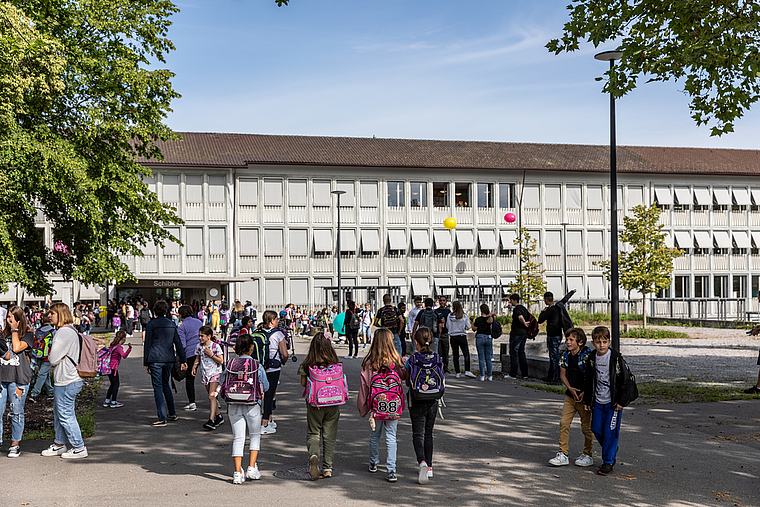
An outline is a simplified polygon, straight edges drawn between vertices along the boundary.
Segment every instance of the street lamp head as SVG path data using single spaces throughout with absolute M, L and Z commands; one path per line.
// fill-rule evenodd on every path
M 594 58 L 601 61 L 609 61 L 620 60 L 622 56 L 622 52 L 615 50 L 610 50 L 608 51 L 601 52 L 595 55 L 594 54 Z
M 342 190 L 334 190 L 330 192 L 332 193 L 330 194 L 341 195 L 346 193 L 346 191 Z

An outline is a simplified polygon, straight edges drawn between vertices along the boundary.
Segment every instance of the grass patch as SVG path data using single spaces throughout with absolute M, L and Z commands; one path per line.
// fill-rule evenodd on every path
M 91 380 L 85 380 L 83 387 L 78 396 L 76 405 L 77 419 L 83 437 L 90 437 L 94 435 L 96 426 L 94 409 L 100 386 L 101 378 L 96 378 Z M 55 435 L 55 431 L 52 425 L 43 424 L 43 428 L 29 431 L 25 431 L 23 436 L 24 440 L 54 439 Z
M 556 394 L 565 394 L 566 388 L 564 385 L 561 386 L 559 385 L 537 384 L 531 383 L 526 384 L 522 384 L 526 387 L 553 393 Z
M 620 335 L 621 337 L 628 338 L 651 339 L 666 339 L 685 338 L 689 338 L 688 334 L 684 332 L 658 329 L 638 327 L 632 327 Z

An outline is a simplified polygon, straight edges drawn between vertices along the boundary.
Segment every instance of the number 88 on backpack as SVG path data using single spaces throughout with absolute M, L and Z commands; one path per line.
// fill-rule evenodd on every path
M 383 367 L 373 374 L 370 386 L 370 407 L 374 418 L 378 420 L 394 420 L 399 419 L 402 414 L 404 407 L 404 395 L 400 377 L 393 368 Z

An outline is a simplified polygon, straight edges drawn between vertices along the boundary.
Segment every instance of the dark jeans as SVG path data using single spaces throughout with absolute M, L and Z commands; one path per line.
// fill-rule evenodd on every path
M 438 400 L 413 400 L 409 410 L 412 425 L 413 437 L 413 445 L 418 463 L 425 461 L 429 467 L 432 467 L 433 449 L 433 429 L 437 413 L 438 404 Z
M 128 337 L 129 336 L 133 333 L 133 325 L 134 321 L 131 319 L 128 319 L 128 318 L 124 320 L 124 329 Z
M 264 410 L 262 415 L 262 419 L 270 419 L 273 409 L 273 402 L 281 371 L 281 369 L 273 372 L 267 372 L 267 377 L 270 387 L 264 394 Z
M 443 331 L 438 339 L 438 353 L 442 359 L 444 371 L 447 372 L 449 371 L 449 363 L 450 341 L 449 335 Z
M 113 318 L 114 314 L 110 312 L 108 314 L 107 312 L 106 323 L 106 327 L 105 325 L 106 330 L 112 327 Z
M 221 339 L 222 341 L 226 341 L 228 332 L 228 325 L 223 325 L 225 326 L 220 326 L 221 330 Z
M 358 334 L 358 330 L 351 330 L 346 327 L 346 337 L 348 344 L 348 355 L 350 356 L 358 354 L 358 340 L 357 336 Z
M 509 375 L 513 377 L 517 377 L 518 365 L 518 361 L 521 373 L 522 372 L 523 377 L 528 377 L 528 367 L 525 352 L 525 346 L 528 336 L 526 335 L 520 335 L 516 336 L 510 336 L 509 344 L 510 352 L 510 371 Z
M 120 384 L 119 378 L 118 371 L 108 374 L 109 382 L 110 380 L 110 385 L 107 392 L 106 399 L 113 401 L 117 400 L 118 391 Z
M 167 408 L 169 415 L 176 415 L 173 397 L 170 382 L 171 371 L 174 364 L 173 362 L 157 362 L 149 364 L 154 395 L 157 411 L 158 419 L 165 422 L 167 418 Z
M 466 335 L 461 335 L 459 336 L 451 336 L 449 338 L 453 354 L 453 360 L 455 372 L 460 374 L 459 352 L 462 352 L 464 359 L 464 371 L 470 371 L 470 355 L 468 343 Z
M 549 371 L 547 375 L 547 381 L 559 381 L 559 346 L 562 340 L 562 335 L 558 336 L 547 336 L 547 345 L 550 363 L 549 366 Z
M 407 354 L 407 346 L 406 341 L 407 333 L 403 333 L 405 334 L 399 334 L 399 339 L 401 344 L 402 356 L 406 356 Z
M 188 367 L 186 373 L 186 386 L 185 384 L 188 399 L 188 403 L 191 404 L 196 402 L 194 382 L 196 377 L 191 374 L 193 365 L 197 356 L 187 357 L 187 365 Z

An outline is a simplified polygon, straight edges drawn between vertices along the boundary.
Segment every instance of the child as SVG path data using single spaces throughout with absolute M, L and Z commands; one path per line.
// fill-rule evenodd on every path
M 262 477 L 257 465 L 257 457 L 260 449 L 261 429 L 261 400 L 253 403 L 233 402 L 228 400 L 228 413 L 233 434 L 232 453 L 235 470 L 233 477 L 233 484 L 242 484 L 246 479 L 257 480 Z M 262 394 L 270 389 L 266 373 L 262 365 L 252 357 L 254 346 L 254 338 L 249 334 L 245 333 L 238 336 L 235 345 L 235 351 L 239 359 L 250 359 L 257 370 Z M 249 437 L 249 465 L 244 475 L 242 469 L 242 459 L 247 427 Z M 228 364 L 228 371 L 230 366 L 235 359 L 231 359 Z
M 585 377 L 584 404 L 587 411 L 593 411 L 591 429 L 602 447 L 603 463 L 596 473 L 600 475 L 607 475 L 612 472 L 616 461 L 616 457 L 622 413 L 622 409 L 629 404 L 628 393 L 628 384 L 631 380 L 627 365 L 619 352 L 610 348 L 610 330 L 604 326 L 598 326 L 592 330 L 592 340 L 596 350 L 589 355 L 590 367 L 588 373 Z
M 307 399 L 307 450 L 309 457 L 309 472 L 312 480 L 318 479 L 320 474 L 319 468 L 320 436 L 322 440 L 322 476 L 329 479 L 332 475 L 333 458 L 338 429 L 338 423 L 340 416 L 340 405 L 316 407 L 310 404 Z M 308 353 L 297 372 L 301 377 L 301 385 L 307 387 L 311 367 L 328 367 L 341 364 L 330 341 L 321 331 L 315 335 L 311 342 Z M 304 397 L 308 393 L 304 391 Z
M 411 378 L 407 383 L 410 387 L 410 405 L 409 412 L 412 424 L 413 436 L 413 444 L 419 467 L 418 483 L 427 484 L 428 480 L 433 477 L 432 459 L 433 451 L 433 429 L 437 413 L 439 399 L 443 394 L 444 380 L 443 363 L 441 357 L 430 349 L 434 341 L 434 337 L 430 329 L 423 327 L 417 330 L 414 335 L 414 343 L 416 351 L 407 361 L 406 366 Z M 416 382 L 418 376 L 421 382 Z
M 122 323 L 122 314 L 121 310 L 118 310 L 114 315 L 112 319 L 112 324 L 113 328 L 115 331 L 119 331 L 121 327 Z
M 570 427 L 576 413 L 579 415 L 584 439 L 584 451 L 575 461 L 575 466 L 593 466 L 592 450 L 593 444 L 593 435 L 591 429 L 591 412 L 585 410 L 584 401 L 585 378 L 591 370 L 590 363 L 590 350 L 586 345 L 587 338 L 584 331 L 579 328 L 572 328 L 567 331 L 565 339 L 567 351 L 560 355 L 559 361 L 561 382 L 567 387 L 560 424 L 559 443 L 560 450 L 555 457 L 549 460 L 550 464 L 554 466 L 568 465 L 569 441 Z
M 127 344 L 128 349 L 125 353 L 122 345 L 126 340 L 127 335 L 124 330 L 117 331 L 113 340 L 110 345 L 111 353 L 110 365 L 111 371 L 108 375 L 110 383 L 103 406 L 113 408 L 123 407 L 123 403 L 117 401 L 118 390 L 120 385 L 118 370 L 119 365 L 122 359 L 128 356 L 132 349 L 131 343 Z
M 225 421 L 219 409 L 217 397 L 224 359 L 221 346 L 212 339 L 214 331 L 210 326 L 202 326 L 199 330 L 199 336 L 200 344 L 196 347 L 195 360 L 192 369 L 192 375 L 195 376 L 199 362 L 202 375 L 202 382 L 206 387 L 208 393 L 210 404 L 210 415 L 209 419 L 203 426 L 205 429 L 214 430 Z
M 403 390 L 399 384 L 408 377 L 407 372 L 395 347 L 393 334 L 388 328 L 378 328 L 375 332 L 369 353 L 365 357 L 362 363 L 361 380 L 357 403 L 360 416 L 364 417 L 371 412 L 370 423 L 372 430 L 370 438 L 370 460 L 369 471 L 376 474 L 379 461 L 378 447 L 381 434 L 385 430 L 387 453 L 387 481 L 396 483 L 396 457 L 397 447 L 396 436 L 399 418 L 403 409 Z M 390 396 L 382 395 L 383 399 L 374 395 L 374 388 L 378 387 L 378 383 L 384 383 L 384 390 Z M 388 412 L 396 412 L 391 414 L 386 413 L 380 414 L 376 411 L 380 407 Z M 402 390 L 398 400 L 397 390 Z

